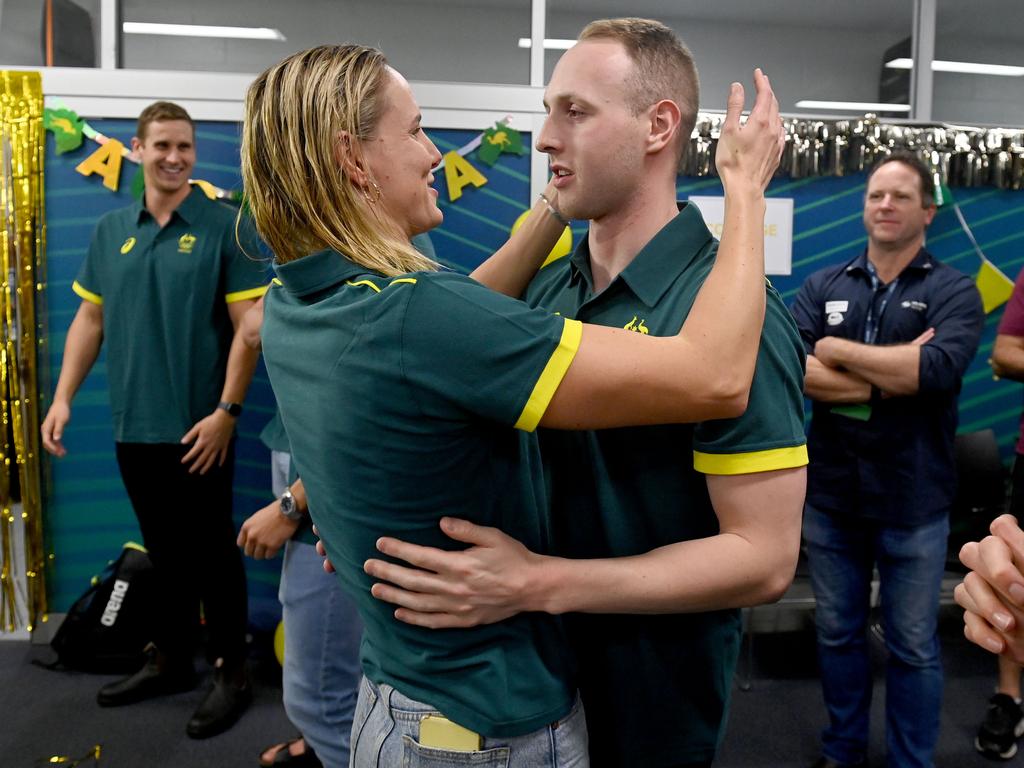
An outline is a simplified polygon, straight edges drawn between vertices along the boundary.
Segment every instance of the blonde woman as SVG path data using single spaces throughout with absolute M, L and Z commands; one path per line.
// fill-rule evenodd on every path
M 365 627 L 361 657 L 364 674 L 352 735 L 352 765 L 588 766 L 585 721 L 574 688 L 561 625 L 556 617 L 532 612 L 471 629 L 433 631 L 396 621 L 390 608 L 372 598 L 362 567 L 382 533 L 436 547 L 450 547 L 437 524 L 445 514 L 504 529 L 535 552 L 546 552 L 549 538 L 546 503 L 533 429 L 539 425 L 573 430 L 736 416 L 746 405 L 764 311 L 763 252 L 763 192 L 782 151 L 777 106 L 765 77 L 756 78 L 758 96 L 751 117 L 741 129 L 742 89 L 734 85 L 717 164 L 727 191 L 726 220 L 717 262 L 679 336 L 660 338 L 595 326 L 533 310 L 464 276 L 439 271 L 409 245 L 410 237 L 438 225 L 442 218 L 431 183 L 441 156 L 422 130 L 420 113 L 407 82 L 372 47 L 322 46 L 292 56 L 259 76 L 248 91 L 242 153 L 243 175 L 257 227 L 276 255 L 279 282 L 267 294 L 263 332 L 264 355 L 312 515 L 345 588 L 355 596 Z M 636 114 L 630 128 L 649 131 L 652 153 L 685 141 L 670 102 L 651 122 Z M 516 237 L 494 259 L 521 264 L 522 285 L 493 285 L 509 294 L 521 291 L 539 259 L 524 256 L 532 244 Z M 554 237 L 562 227 L 553 187 L 524 236 Z M 473 276 L 489 281 L 487 264 Z

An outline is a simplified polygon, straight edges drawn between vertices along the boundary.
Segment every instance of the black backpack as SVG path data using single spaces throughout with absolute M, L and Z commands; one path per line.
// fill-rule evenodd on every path
M 154 613 L 156 609 L 156 588 L 152 564 L 145 548 L 133 542 L 127 542 L 116 561 L 111 562 L 101 576 L 93 578 L 91 586 L 73 604 L 50 643 L 58 657 L 50 668 L 63 667 L 98 673 L 126 673 L 136 671 L 144 662 L 144 649 L 151 640 Z

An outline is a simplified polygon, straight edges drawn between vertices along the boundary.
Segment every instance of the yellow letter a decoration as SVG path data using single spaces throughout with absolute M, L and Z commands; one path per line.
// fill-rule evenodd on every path
M 103 179 L 103 185 L 112 191 L 116 191 L 119 183 L 119 175 L 124 147 L 122 143 L 114 139 L 108 139 L 105 144 L 100 145 L 98 149 L 78 165 L 75 170 L 84 176 L 88 176 L 95 173 L 99 174 Z
M 454 150 L 446 154 L 444 160 L 444 167 L 449 197 L 452 202 L 461 197 L 463 187 L 469 184 L 479 187 L 487 183 L 487 179 L 471 164 Z

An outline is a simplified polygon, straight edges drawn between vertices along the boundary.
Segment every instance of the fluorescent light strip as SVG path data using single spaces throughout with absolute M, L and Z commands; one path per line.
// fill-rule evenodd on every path
M 577 41 L 574 39 L 554 39 L 544 38 L 543 45 L 544 49 L 559 50 L 567 50 L 574 46 Z M 532 38 L 518 38 L 518 47 L 528 49 L 532 48 Z
M 910 112 L 910 105 L 906 104 L 860 102 L 831 101 L 802 100 L 795 103 L 796 108 L 867 112 Z
M 933 60 L 931 65 L 933 71 L 973 74 L 982 74 L 1002 76 L 1024 76 L 1024 66 L 1015 66 L 939 60 Z M 909 70 L 913 68 L 913 60 L 909 58 L 897 58 L 885 63 L 886 68 Z
M 123 22 L 123 33 L 130 34 L 165 35 L 174 36 L 207 37 L 270 40 L 285 41 L 285 37 L 278 29 L 249 27 L 221 26 L 132 22 Z

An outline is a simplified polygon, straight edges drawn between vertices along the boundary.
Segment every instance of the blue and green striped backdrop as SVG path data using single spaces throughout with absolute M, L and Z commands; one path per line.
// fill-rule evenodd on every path
M 65 459 L 51 462 L 46 500 L 46 526 L 51 550 L 55 555 L 49 577 L 52 610 L 63 612 L 126 540 L 140 537 L 113 456 L 105 363 L 102 355 L 77 397 L 65 440 L 69 453 Z M 69 288 L 84 256 L 94 223 L 106 211 L 130 203 L 129 187 L 134 166 L 123 167 L 121 189 L 115 194 L 101 186 L 98 177 L 84 178 L 73 170 L 95 144 L 63 156 L 56 155 L 51 138 L 47 156 L 48 290 L 49 360 L 53 381 L 59 370 L 66 331 L 79 301 Z M 842 178 L 780 179 L 772 183 L 769 195 L 794 198 L 793 275 L 772 279 L 789 303 L 805 276 L 817 268 L 853 256 L 865 243 L 860 217 L 864 176 L 856 175 Z M 489 181 L 482 188 L 466 187 L 460 200 L 448 203 L 442 174 L 437 175 L 445 223 L 431 234 L 440 260 L 464 271 L 478 264 L 507 238 L 511 225 L 529 202 L 529 158 L 503 154 L 494 167 L 483 165 L 473 154 L 470 159 Z M 1024 193 L 987 189 L 953 190 L 987 257 L 1013 278 L 1024 262 Z M 961 430 L 995 427 L 1006 458 L 1011 455 L 1021 406 L 1020 385 L 993 381 L 985 362 L 991 351 L 999 310 L 987 322 L 981 349 L 966 378 L 961 403 Z M 272 412 L 273 400 L 263 367 L 256 374 L 239 427 L 234 510 L 237 522 L 270 500 L 268 455 L 256 436 Z M 194 175 L 228 189 L 239 189 L 238 159 L 239 129 L 235 123 L 200 123 L 197 130 L 198 161 Z M 930 230 L 929 246 L 938 257 L 973 275 L 979 263 L 951 211 L 941 210 Z M 279 612 L 275 596 L 280 560 L 258 562 L 247 559 L 252 623 L 261 628 L 272 626 Z M 442 152 L 460 147 L 477 135 L 471 131 L 436 130 L 428 132 Z M 717 179 L 679 179 L 679 195 L 721 193 Z M 135 123 L 126 120 L 94 121 L 97 130 L 128 143 Z M 574 225 L 574 238 L 577 242 L 584 229 Z

